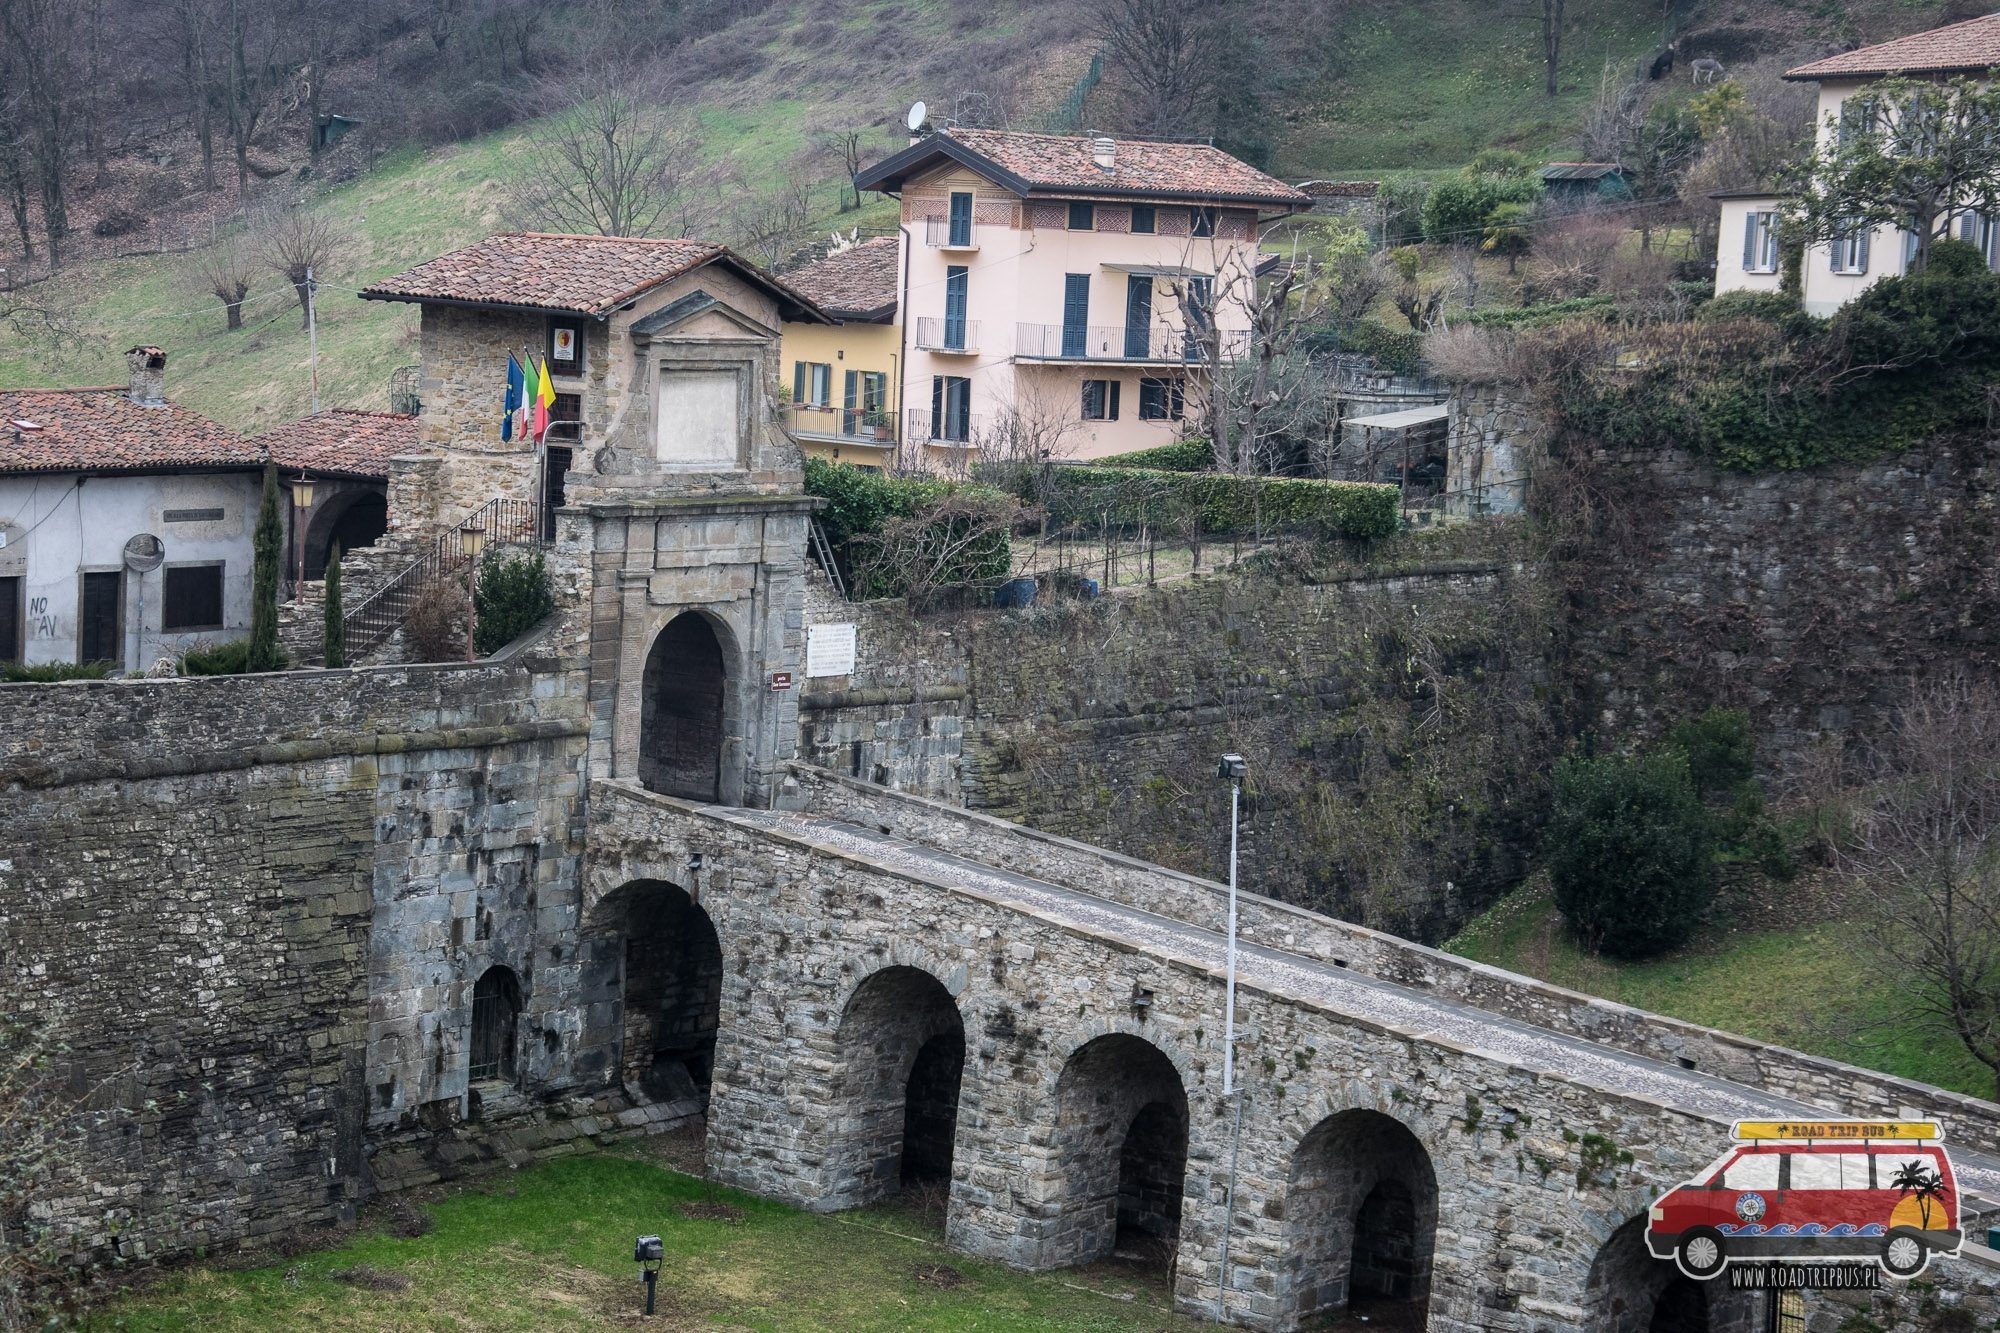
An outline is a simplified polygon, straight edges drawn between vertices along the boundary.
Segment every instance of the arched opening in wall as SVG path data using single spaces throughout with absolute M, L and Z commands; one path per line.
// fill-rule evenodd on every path
M 376 489 L 356 489 L 333 497 L 322 511 L 314 516 L 308 526 L 306 548 L 306 576 L 310 579 L 322 579 L 333 545 L 337 542 L 343 553 L 374 545 L 386 532 L 388 523 L 386 494 Z
M 1412 1132 L 1391 1116 L 1355 1108 L 1326 1118 L 1304 1136 L 1293 1156 L 1286 1199 L 1288 1238 L 1286 1253 L 1293 1315 L 1297 1320 L 1335 1311 L 1366 1317 L 1372 1327 L 1396 1330 L 1426 1327 L 1437 1216 L 1437 1184 L 1427 1151 Z
M 1643 1214 L 1620 1227 L 1595 1255 L 1586 1288 L 1586 1328 L 1592 1333 L 1765 1333 L 1767 1321 L 1763 1295 L 1746 1291 L 1730 1292 L 1722 1281 L 1696 1282 L 1679 1273 L 1674 1264 L 1654 1258 L 1645 1246 Z
M 476 981 L 472 998 L 469 1079 L 474 1082 L 490 1080 L 513 1081 L 516 1076 L 517 1029 L 521 1005 L 520 987 L 513 971 L 504 965 L 488 968 Z
M 955 1001 L 940 981 L 918 967 L 890 966 L 871 975 L 858 986 L 841 1015 L 837 1038 L 839 1054 L 832 1103 L 840 1126 L 828 1151 L 829 1192 L 841 1205 L 850 1206 L 901 1190 L 915 1191 L 920 1201 L 943 1206 L 951 1173 L 965 1045 L 963 1022 Z
M 622 1005 L 620 1079 L 629 1093 L 655 1103 L 686 1103 L 689 1112 L 705 1111 L 711 1084 L 720 1012 L 723 961 L 718 935 L 707 913 L 679 887 L 661 881 L 635 881 L 607 896 L 597 913 L 622 933 Z
M 1054 1140 L 1063 1187 L 1062 1221 L 1050 1267 L 1085 1263 L 1113 1255 L 1149 1266 L 1170 1267 L 1179 1240 L 1189 1121 L 1186 1092 L 1178 1071 L 1164 1053 L 1140 1037 L 1114 1033 L 1089 1042 L 1071 1055 L 1057 1081 L 1057 1122 Z
M 639 777 L 646 789 L 692 800 L 715 801 L 720 797 L 721 753 L 724 735 L 725 669 L 723 649 L 707 618 L 689 611 L 670 621 L 653 643 L 644 672 Z

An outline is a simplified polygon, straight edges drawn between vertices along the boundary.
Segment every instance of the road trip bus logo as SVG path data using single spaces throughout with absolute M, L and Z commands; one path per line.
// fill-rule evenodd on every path
M 1699 1282 L 1714 1279 L 1735 1265 L 1734 1285 L 1774 1285 L 1758 1279 L 1785 1274 L 1778 1286 L 1875 1286 L 1876 1269 L 1905 1281 L 1923 1272 L 1934 1255 L 1958 1255 L 1961 1245 L 1956 1181 L 1937 1121 L 1834 1121 L 1739 1121 L 1731 1132 L 1735 1146 L 1653 1204 L 1645 1234 L 1650 1252 Z

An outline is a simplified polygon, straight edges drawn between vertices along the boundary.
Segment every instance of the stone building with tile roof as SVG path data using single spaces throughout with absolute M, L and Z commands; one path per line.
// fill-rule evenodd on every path
M 900 416 L 902 332 L 898 303 L 902 256 L 899 236 L 871 237 L 783 275 L 786 282 L 815 302 L 838 322 L 832 326 L 788 320 L 782 330 L 780 393 L 790 395 L 785 414 L 789 430 L 809 455 L 876 468 L 894 461 L 897 423 Z
M 1986 79 L 2000 63 L 2000 14 L 1975 18 L 1816 60 L 1786 71 L 1784 79 L 1818 84 L 1816 115 L 1822 144 L 1841 134 L 1861 103 L 1850 101 L 1878 79 L 1897 75 L 1937 80 L 1958 76 Z M 1880 279 L 1907 273 L 1915 253 L 1916 238 L 1900 228 L 1887 224 L 1856 232 L 1841 242 L 1807 246 L 1801 265 L 1802 304 L 1808 313 L 1831 315 Z M 1747 188 L 1719 192 L 1720 234 L 1716 291 L 1778 291 L 1781 279 L 1778 233 L 1784 197 L 1781 192 L 1746 181 Z M 2000 269 L 2000 221 L 1969 208 L 1948 215 L 1947 233 L 1981 248 L 1991 268 Z
M 250 610 L 251 542 L 266 455 L 262 446 L 166 397 L 166 351 L 149 345 L 128 351 L 128 385 L 70 389 L 0 389 L 0 660 L 35 664 L 102 661 L 135 671 L 198 644 L 226 640 L 246 632 Z
M 419 416 L 334 407 L 272 429 L 257 440 L 285 477 L 308 477 L 314 482 L 310 512 L 306 515 L 301 564 L 307 581 L 322 578 L 330 552 L 336 545 L 344 554 L 375 545 L 388 530 L 388 483 L 394 459 L 417 460 L 423 453 Z
M 1209 145 L 955 128 L 929 135 L 861 173 L 856 184 L 901 198 L 902 465 L 956 470 L 981 457 L 1100 457 L 1168 442 L 1180 433 L 1206 362 L 1232 359 L 1246 349 L 1261 223 L 1313 207 L 1313 197 Z

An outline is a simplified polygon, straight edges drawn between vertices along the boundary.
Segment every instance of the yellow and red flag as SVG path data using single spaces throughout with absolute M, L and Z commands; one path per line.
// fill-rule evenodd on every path
M 543 441 L 550 424 L 550 410 L 556 398 L 546 358 L 543 358 L 539 368 L 539 381 L 534 397 L 534 438 L 538 443 Z

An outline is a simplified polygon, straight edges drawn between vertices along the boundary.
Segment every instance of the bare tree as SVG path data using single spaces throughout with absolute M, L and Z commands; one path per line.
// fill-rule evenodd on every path
M 1017 380 L 1017 391 L 1009 402 L 994 413 L 992 424 L 981 431 L 977 450 L 953 451 L 982 462 L 1039 464 L 1066 456 L 1069 441 L 1085 428 L 1068 393 L 1049 382 L 1050 377 L 1023 377 Z
M 1559 67 L 1565 17 L 1565 0 L 1541 0 L 1541 34 L 1545 71 L 1545 94 L 1553 98 L 1559 94 Z
M 795 172 L 776 188 L 766 192 L 755 192 L 746 188 L 739 191 L 728 216 L 729 240 L 734 248 L 772 269 L 794 254 L 811 234 L 815 211 L 806 181 Z
M 278 89 L 286 76 L 282 55 L 286 28 L 277 0 L 221 0 L 219 40 L 223 43 L 221 100 L 236 162 L 238 193 L 247 200 L 254 172 L 249 159 L 249 150 Z
M 520 206 L 534 224 L 549 230 L 620 236 L 653 236 L 682 213 L 697 182 L 698 145 L 689 116 L 668 105 L 664 89 L 648 79 L 599 62 L 587 62 L 538 82 L 523 109 L 542 117 L 528 136 L 531 148 Z
M 856 183 L 863 164 L 866 131 L 858 128 L 829 128 L 816 131 L 813 136 L 813 143 L 817 149 L 838 159 L 845 184 L 839 206 L 841 212 L 860 207 L 859 188 Z
M 1912 691 L 1895 733 L 1868 754 L 1872 786 L 1862 801 L 1850 835 L 1839 845 L 1837 865 L 1878 904 L 1879 922 L 1867 937 L 1900 999 L 1902 1019 L 1944 1024 L 1974 1058 L 1994 1071 L 1996 1093 L 2000 1091 L 2000 693 L 1992 684 L 1955 673 Z
M 75 66 L 77 30 L 64 0 L 0 0 L 0 36 L 8 50 L 7 64 L 10 84 L 18 90 L 20 121 L 37 191 L 50 270 L 60 267 L 68 225 L 68 173 L 78 81 Z
M 33 164 L 25 117 L 26 101 L 10 49 L 0 48 L 0 192 L 4 192 L 18 235 L 24 259 L 32 262 L 35 254 L 31 217 L 30 191 L 33 187 Z
M 251 288 L 252 258 L 245 246 L 234 240 L 224 240 L 194 254 L 188 263 L 187 282 L 190 287 L 213 295 L 224 306 L 228 330 L 242 328 L 242 308 Z
M 1170 138 L 1206 134 L 1212 127 L 1216 103 L 1214 43 L 1208 30 L 1216 21 L 1214 7 L 1191 0 L 1100 0 L 1096 18 L 1108 70 L 1125 90 L 1130 131 L 1147 137 Z
M 176 81 L 201 154 L 203 189 L 217 189 L 214 162 L 215 115 L 221 96 L 217 69 L 223 57 L 222 24 L 216 0 L 171 0 L 153 12 L 161 43 L 171 47 L 177 55 Z
M 298 295 L 302 324 L 307 320 L 312 281 L 321 280 L 346 249 L 348 234 L 345 228 L 328 216 L 295 201 L 273 205 L 260 210 L 252 222 L 252 249 L 256 258 L 291 283 Z

